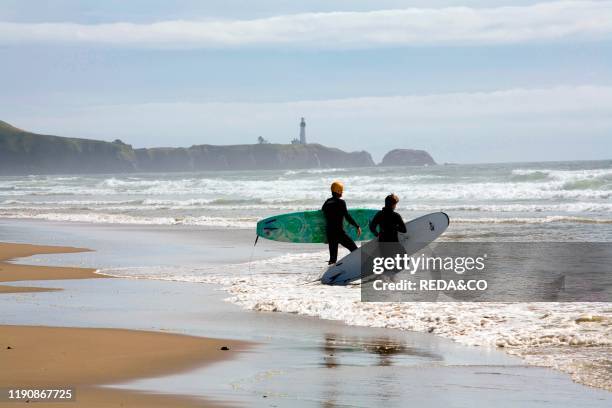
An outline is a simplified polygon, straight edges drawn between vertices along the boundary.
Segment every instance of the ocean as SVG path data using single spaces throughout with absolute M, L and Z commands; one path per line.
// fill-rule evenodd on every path
M 380 208 L 387 193 L 394 192 L 401 197 L 399 209 L 408 218 L 422 213 L 443 210 L 448 213 L 456 224 L 472 224 L 474 232 L 486 230 L 493 224 L 516 225 L 539 225 L 533 229 L 534 236 L 520 234 L 520 238 L 545 238 L 540 226 L 549 225 L 550 238 L 560 233 L 564 239 L 595 240 L 606 239 L 600 233 L 603 224 L 612 224 L 612 161 L 591 161 L 587 162 L 562 162 L 433 166 L 429 167 L 334 169 L 186 173 L 130 174 L 114 175 L 0 177 L 0 217 L 27 218 L 102 223 L 157 224 L 162 225 L 177 224 L 235 228 L 252 228 L 259 218 L 282 212 L 318 209 L 327 196 L 330 182 L 338 178 L 346 184 L 345 198 L 351 207 Z M 579 225 L 600 225 L 586 230 Z M 578 236 L 570 235 L 570 229 Z M 505 238 L 513 238 L 507 232 Z
M 545 241 L 612 242 L 612 161 L 584 161 L 499 164 L 451 165 L 422 167 L 299 170 L 63 176 L 0 177 L 0 217 L 48 220 L 65 222 L 171 226 L 176 229 L 230 229 L 253 235 L 257 219 L 284 212 L 318 209 L 327 196 L 330 183 L 337 179 L 345 182 L 345 197 L 349 207 L 380 208 L 387 193 L 395 192 L 400 198 L 398 209 L 406 220 L 432 211 L 446 211 L 452 223 L 440 240 L 451 241 L 524 242 Z M 327 254 L 325 245 L 286 245 L 278 248 L 270 241 L 261 240 L 253 251 L 265 252 L 269 248 L 277 248 L 269 256 L 246 262 L 118 267 L 102 269 L 101 273 L 117 276 L 218 284 L 228 292 L 228 300 L 251 310 L 288 312 L 341 321 L 353 325 L 383 327 L 431 332 L 470 345 L 501 348 L 512 354 L 521 356 L 530 364 L 552 367 L 569 373 L 579 382 L 612 390 L 612 303 L 362 303 L 358 286 L 328 287 L 312 282 L 324 271 Z

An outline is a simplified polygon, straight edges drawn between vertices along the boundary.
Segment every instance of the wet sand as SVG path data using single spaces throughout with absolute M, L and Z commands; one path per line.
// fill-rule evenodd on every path
M 166 375 L 199 367 L 230 357 L 249 346 L 244 342 L 157 332 L 115 329 L 2 325 L 0 331 L 0 388 L 58 388 L 75 387 L 76 400 L 63 403 L 47 403 L 54 407 L 69 406 L 105 407 L 109 406 L 140 407 L 182 406 L 186 407 L 219 405 L 199 398 L 173 395 L 162 395 L 97 387 L 101 385 L 137 379 Z M 0 281 L 81 279 L 102 278 L 92 269 L 84 268 L 19 265 L 3 262 L 0 265 Z M 79 248 L 0 243 L 0 261 L 39 254 L 46 254 L 87 251 Z M 37 288 L 5 286 L 2 292 L 9 293 L 49 291 L 49 288 Z
M 247 352 L 232 354 L 232 358 L 173 374 L 109 384 L 112 389 L 197 396 L 249 407 L 289 406 L 300 407 L 345 406 L 374 406 L 403 407 L 407 404 L 428 408 L 439 407 L 551 407 L 555 406 L 608 407 L 612 401 L 610 393 L 573 383 L 567 375 L 549 369 L 527 366 L 520 360 L 493 349 L 468 347 L 431 334 L 379 328 L 348 326 L 338 322 L 290 314 L 248 311 L 223 301 L 228 295 L 217 286 L 182 282 L 116 278 L 95 280 L 39 281 L 31 284 L 43 287 L 62 286 L 61 292 L 16 293 L 0 296 L 0 323 L 14 325 L 44 325 L 97 328 L 113 328 L 187 334 L 193 336 L 214 337 L 258 343 Z M 249 260 L 253 244 L 250 232 L 206 229 L 52 223 L 0 220 L 0 240 L 93 247 L 95 252 L 39 256 L 19 261 L 38 264 L 98 267 L 151 267 L 169 265 L 240 262 Z M 285 248 L 260 244 L 253 258 L 281 254 Z M 190 406 L 182 403 L 169 404 L 159 402 L 158 406 Z M 79 399 L 83 401 L 88 395 L 81 392 Z
M 0 326 L 0 361 L 3 368 L 0 372 L 0 388 L 55 388 L 75 387 L 75 402 L 66 402 L 67 406 L 173 406 L 203 406 L 203 400 L 194 398 L 140 393 L 124 390 L 98 388 L 92 386 L 138 378 L 159 376 L 181 371 L 211 363 L 226 358 L 244 347 L 246 343 L 165 333 L 114 329 L 69 328 L 57 327 L 16 326 Z M 222 346 L 229 347 L 227 351 L 220 350 Z
M 257 342 L 257 346 L 222 361 L 172 375 L 111 384 L 113 388 L 200 396 L 247 407 L 289 406 L 303 408 L 327 406 L 368 406 L 405 407 L 407 403 L 423 408 L 446 407 L 580 407 L 608 407 L 612 401 L 610 393 L 573 383 L 567 375 L 549 369 L 525 366 L 521 361 L 498 351 L 464 346 L 430 334 L 379 328 L 348 326 L 338 322 L 283 313 L 269 313 L 244 310 L 223 300 L 228 295 L 211 285 L 137 279 L 63 281 L 64 292 L 0 295 L 0 308 L 4 313 L 4 323 L 36 325 L 47 322 L 62 326 L 113 327 L 170 332 Z
M 85 279 L 100 278 L 105 277 L 95 273 L 95 269 L 87 268 L 36 266 L 9 263 L 10 260 L 42 254 L 49 254 L 72 253 L 90 251 L 87 249 L 68 247 L 22 244 L 14 243 L 0 243 L 0 282 L 9 282 L 39 280 Z M 61 290 L 58 288 L 41 288 L 25 286 L 14 286 L 0 285 L 0 293 L 36 292 L 54 290 Z
M 74 385 L 85 384 L 103 384 L 123 381 L 144 376 L 157 376 L 192 368 L 228 357 L 238 349 L 244 348 L 244 343 L 240 342 L 155 332 L 108 329 L 24 326 L 0 326 L 1 349 L 0 354 L 3 368 L 0 372 L 0 384 L 25 387 Z M 227 351 L 221 350 L 223 346 L 230 347 Z

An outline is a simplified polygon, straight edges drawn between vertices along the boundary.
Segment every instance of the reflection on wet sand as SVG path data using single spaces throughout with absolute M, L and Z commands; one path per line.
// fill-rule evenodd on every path
M 372 355 L 377 357 L 377 362 L 371 365 L 380 366 L 390 366 L 394 364 L 394 359 L 396 356 L 419 357 L 430 360 L 441 360 L 440 356 L 417 348 L 411 347 L 400 341 L 386 337 L 374 338 L 351 337 L 345 336 L 338 336 L 327 334 L 322 347 L 323 355 L 323 365 L 328 368 L 333 368 L 343 364 L 339 359 L 342 353 L 363 353 Z M 343 365 L 354 365 L 354 362 L 347 363 Z
M 322 347 L 323 367 L 328 368 L 336 368 L 347 366 L 363 365 L 377 367 L 390 367 L 396 365 L 402 365 L 401 358 L 407 358 L 413 361 L 415 357 L 429 360 L 442 361 L 442 356 L 409 346 L 403 342 L 389 337 L 381 337 L 375 338 L 369 337 L 339 336 L 332 334 L 326 334 Z M 342 392 L 336 375 L 326 376 L 321 406 L 325 408 L 337 407 L 337 401 L 342 399 Z M 385 401 L 393 392 L 387 389 L 386 385 L 394 383 L 393 379 L 397 374 L 395 370 L 384 370 L 370 377 L 370 382 L 379 384 L 377 388 L 381 394 L 376 396 L 378 401 Z M 367 357 L 375 357 L 374 361 Z

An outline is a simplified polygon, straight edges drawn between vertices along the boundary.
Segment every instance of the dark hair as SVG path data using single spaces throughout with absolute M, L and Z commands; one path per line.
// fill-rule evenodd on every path
M 389 194 L 385 199 L 385 207 L 391 208 L 392 207 L 396 204 L 397 204 L 399 200 L 397 196 L 394 194 Z

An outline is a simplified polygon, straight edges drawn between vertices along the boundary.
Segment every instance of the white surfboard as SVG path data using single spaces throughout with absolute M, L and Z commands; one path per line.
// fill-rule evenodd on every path
M 405 223 L 407 233 L 399 233 L 399 242 L 409 256 L 427 246 L 441 235 L 449 227 L 449 218 L 445 212 L 438 212 L 425 215 Z M 357 250 L 349 254 L 333 265 L 325 272 L 321 278 L 321 283 L 331 285 L 345 285 L 356 280 L 361 279 L 361 259 L 362 251 L 366 251 L 366 253 L 373 253 L 376 249 L 379 241 L 375 239 L 363 245 Z

